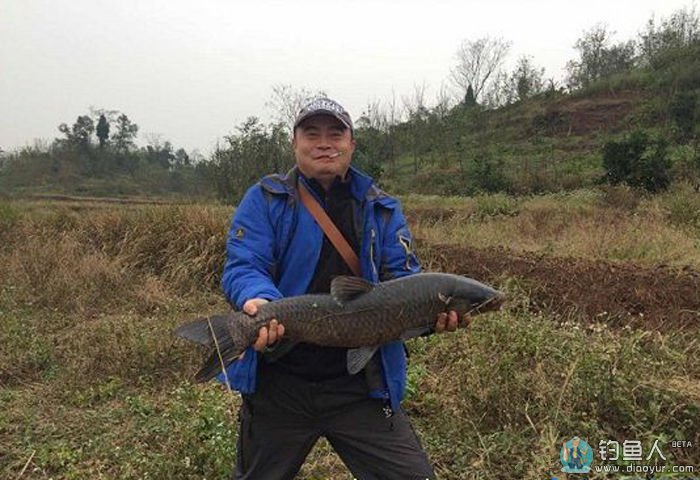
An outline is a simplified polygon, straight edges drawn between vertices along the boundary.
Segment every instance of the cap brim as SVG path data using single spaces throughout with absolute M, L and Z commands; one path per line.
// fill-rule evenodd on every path
M 301 123 L 309 118 L 320 115 L 326 115 L 331 116 L 339 120 L 347 128 L 352 130 L 352 128 L 344 118 L 339 114 L 331 110 L 322 109 L 318 109 L 303 115 L 296 120 L 294 124 L 294 128 L 298 127 Z

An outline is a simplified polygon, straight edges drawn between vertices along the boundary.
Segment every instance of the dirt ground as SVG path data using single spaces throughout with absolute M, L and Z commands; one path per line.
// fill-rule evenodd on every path
M 425 269 L 457 273 L 506 288 L 507 282 L 512 281 L 528 294 L 530 309 L 559 314 L 564 318 L 573 318 L 585 324 L 604 323 L 616 327 L 627 325 L 637 328 L 666 331 L 682 328 L 697 328 L 700 318 L 700 272 L 689 269 L 675 270 L 662 266 L 653 268 L 627 263 L 616 263 L 575 258 L 563 258 L 516 252 L 505 248 L 476 249 L 447 245 L 435 245 L 419 242 L 419 254 Z

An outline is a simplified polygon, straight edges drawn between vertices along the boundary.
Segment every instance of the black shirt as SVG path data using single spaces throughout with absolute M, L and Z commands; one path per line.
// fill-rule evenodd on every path
M 271 368 L 312 381 L 326 380 L 347 375 L 346 348 L 326 347 L 305 343 L 299 343 L 288 353 L 274 363 L 263 362 L 263 368 Z M 351 193 L 349 181 L 342 181 L 337 177 L 327 192 L 315 179 L 307 180 L 308 185 L 312 188 L 330 218 L 343 235 L 355 252 L 359 255 L 359 240 L 355 225 L 355 203 Z M 333 278 L 339 275 L 354 275 L 349 267 L 327 237 L 324 235 L 322 248 L 314 275 L 306 293 L 330 293 L 330 285 Z

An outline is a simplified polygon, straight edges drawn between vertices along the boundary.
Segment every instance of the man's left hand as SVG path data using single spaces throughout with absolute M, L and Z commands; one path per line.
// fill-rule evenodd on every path
M 438 314 L 435 326 L 435 333 L 442 333 L 446 331 L 453 332 L 458 328 L 459 324 L 459 317 L 456 311 L 450 311 L 447 313 L 442 313 Z M 470 322 L 471 318 L 469 314 L 465 314 L 462 318 L 464 326 L 468 326 Z

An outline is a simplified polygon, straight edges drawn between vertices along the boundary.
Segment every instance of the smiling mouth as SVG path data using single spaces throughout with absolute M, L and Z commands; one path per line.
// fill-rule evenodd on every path
M 329 155 L 325 155 L 319 156 L 315 158 L 316 160 L 325 159 L 334 159 L 342 155 L 344 155 L 345 152 L 336 152 L 336 153 Z

